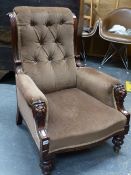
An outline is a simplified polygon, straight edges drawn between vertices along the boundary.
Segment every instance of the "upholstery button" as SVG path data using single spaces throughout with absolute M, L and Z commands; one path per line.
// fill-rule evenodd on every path
M 65 20 L 63 19 L 61 19 L 60 23 L 61 25 L 64 24 Z
M 49 20 L 46 24 L 47 27 L 52 25 L 50 21 Z
M 38 60 L 35 56 L 34 61 L 36 64 L 38 61 Z
M 55 40 L 55 43 L 59 43 L 59 41 L 57 37 Z
M 40 41 L 40 45 L 43 45 L 44 42 L 42 38 L 41 37 L 39 43 Z
M 50 61 L 54 59 L 51 57 L 48 58 L 49 62 Z
M 35 26 L 37 24 L 35 22 L 31 20 L 30 24 L 31 26 Z

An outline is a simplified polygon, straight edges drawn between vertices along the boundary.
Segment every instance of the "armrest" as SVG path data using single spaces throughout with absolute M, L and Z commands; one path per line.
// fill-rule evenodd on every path
M 41 128 L 47 128 L 48 114 L 48 104 L 47 100 L 45 96 L 40 90 L 29 76 L 23 73 L 20 73 L 16 74 L 16 85 L 17 87 L 20 91 L 25 99 L 27 103 L 31 108 L 33 113 L 33 116 L 36 122 L 38 130 L 41 130 Z
M 119 111 L 124 115 L 126 116 L 127 120 L 125 127 L 125 134 L 129 134 L 128 133 L 130 126 L 129 124 L 130 120 L 130 113 L 127 111 L 126 110 L 124 106 L 124 100 L 127 94 L 126 89 L 125 91 L 124 85 L 115 85 L 114 88 L 114 95 L 116 102 L 116 106 Z
M 29 105 L 30 106 L 32 106 L 32 104 L 39 100 L 44 101 L 47 105 L 47 100 L 45 96 L 36 85 L 32 79 L 27 75 L 23 73 L 19 73 L 17 74 L 16 75 L 16 82 L 17 86 L 22 93 L 25 99 Z
M 82 67 L 84 68 L 77 68 L 77 87 L 82 90 L 99 100 L 107 105 L 112 106 L 110 107 L 115 107 L 114 96 L 114 91 L 113 89 L 114 85 L 119 84 L 120 84 L 119 80 L 99 71 L 96 70 L 92 68 Z

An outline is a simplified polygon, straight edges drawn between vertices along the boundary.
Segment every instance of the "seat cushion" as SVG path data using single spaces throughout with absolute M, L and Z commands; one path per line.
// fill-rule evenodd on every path
M 116 110 L 106 105 L 93 97 L 82 91 L 76 88 L 71 88 L 73 89 L 68 89 L 59 91 L 52 93 L 46 95 L 48 100 L 49 106 L 49 115 L 48 132 L 50 139 L 50 152 L 60 151 L 69 148 L 73 148 L 91 144 L 104 139 L 119 131 L 123 130 L 126 123 L 126 117 Z

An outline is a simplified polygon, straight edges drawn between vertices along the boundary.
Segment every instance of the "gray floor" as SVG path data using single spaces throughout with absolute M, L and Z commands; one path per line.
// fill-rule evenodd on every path
M 0 106 L 0 134 L 1 132 L 0 139 L 0 175 L 42 175 L 38 164 L 39 162 L 39 157 L 37 149 L 25 125 L 19 127 L 15 125 L 16 105 L 15 85 L 1 84 L 0 87 L 0 97 L 1 101 Z M 109 140 L 102 145 L 95 148 L 77 153 L 70 153 L 66 154 L 58 155 L 56 159 L 56 168 L 51 175 L 131 175 L 131 146 L 130 148 L 131 142 L 131 136 L 130 132 L 125 139 L 125 143 L 122 147 L 122 149 L 119 155 L 117 155 L 113 152 L 111 140 Z M 106 72 L 120 79 L 124 83 L 125 80 L 131 78 L 131 76 L 126 74 L 126 71 L 120 67 L 113 66 L 108 64 L 103 67 L 102 71 Z M 126 108 L 131 112 L 131 94 L 128 93 L 125 103 Z M 88 60 L 88 65 L 94 67 L 98 68 L 99 64 L 96 60 Z

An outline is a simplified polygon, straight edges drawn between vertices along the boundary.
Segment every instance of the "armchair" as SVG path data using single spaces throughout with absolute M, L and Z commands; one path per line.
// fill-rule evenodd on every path
M 52 170 L 54 162 L 53 160 L 56 153 L 86 148 L 90 147 L 109 138 L 113 137 L 114 150 L 117 152 L 120 150 L 124 137 L 128 132 L 130 115 L 124 108 L 123 104 L 126 93 L 124 88 L 117 79 L 91 68 L 83 67 L 76 67 L 75 63 L 74 54 L 73 34 L 74 30 L 73 27 L 74 25 L 72 12 L 66 8 L 44 7 L 22 7 L 15 7 L 12 13 L 9 14 L 12 28 L 12 41 L 14 52 L 14 60 L 16 72 L 16 82 L 18 107 L 17 114 L 17 124 L 20 125 L 24 119 L 35 142 L 40 153 L 40 165 L 42 172 L 48 175 Z
M 117 28 L 118 32 L 110 32 L 109 29 L 116 25 L 119 25 L 125 28 L 126 30 L 131 29 L 130 17 L 131 15 L 131 9 L 129 8 L 118 8 L 109 13 L 104 19 L 100 19 L 99 22 L 99 33 L 101 37 L 105 40 L 106 40 L 111 43 L 110 44 L 108 49 L 101 63 L 101 67 L 102 66 L 111 58 L 115 55 L 118 54 L 122 61 L 126 69 L 126 70 L 128 74 L 128 62 L 127 47 L 130 43 L 131 45 L 131 35 L 127 33 L 125 34 L 121 32 L 120 34 L 119 30 L 121 29 Z

